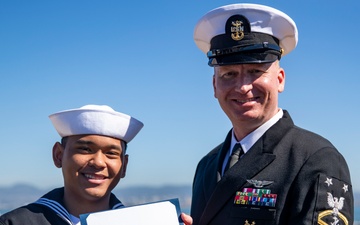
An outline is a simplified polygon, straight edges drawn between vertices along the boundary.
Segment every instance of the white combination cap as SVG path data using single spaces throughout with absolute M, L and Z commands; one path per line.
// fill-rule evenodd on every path
M 210 66 L 247 63 L 263 63 L 272 62 L 291 52 L 296 47 L 298 40 L 298 31 L 295 22 L 286 14 L 274 8 L 262 5 L 254 4 L 231 4 L 214 9 L 205 14 L 198 22 L 195 27 L 194 34 L 194 40 L 199 49 L 208 55 Z
M 55 128 L 61 137 L 76 135 L 94 134 L 112 137 L 125 141 L 127 143 L 133 139 L 143 127 L 143 123 L 128 115 L 123 113 L 117 112 L 110 107 L 105 105 L 87 105 L 80 108 L 62 111 L 50 115 L 49 117 Z

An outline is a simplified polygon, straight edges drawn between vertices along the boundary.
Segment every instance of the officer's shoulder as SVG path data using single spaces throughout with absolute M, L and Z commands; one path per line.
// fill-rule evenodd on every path
M 293 140 L 297 144 L 309 146 L 313 146 L 313 148 L 325 148 L 323 147 L 335 148 L 334 146 L 328 139 L 321 135 L 312 131 L 294 125 L 293 129 L 291 129 L 292 135 L 298 137 Z

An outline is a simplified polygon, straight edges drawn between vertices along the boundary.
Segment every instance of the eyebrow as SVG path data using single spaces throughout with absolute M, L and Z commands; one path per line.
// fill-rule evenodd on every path
M 84 140 L 78 140 L 77 139 L 76 144 L 85 145 L 98 145 L 94 143 L 95 142 Z M 121 146 L 119 145 L 114 145 L 110 144 L 112 145 L 106 145 L 105 148 L 115 149 L 118 150 L 122 150 Z

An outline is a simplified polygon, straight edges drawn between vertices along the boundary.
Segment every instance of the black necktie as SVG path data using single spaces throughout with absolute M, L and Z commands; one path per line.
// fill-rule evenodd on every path
M 234 165 L 244 153 L 244 152 L 240 144 L 241 143 L 236 143 L 238 144 L 235 144 L 233 148 L 232 153 L 225 168 L 225 172 L 226 171 Z

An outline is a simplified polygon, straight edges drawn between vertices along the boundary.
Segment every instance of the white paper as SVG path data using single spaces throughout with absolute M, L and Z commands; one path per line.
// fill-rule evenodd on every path
M 81 224 L 84 225 L 179 225 L 178 215 L 175 205 L 169 201 L 160 202 L 143 205 L 128 207 L 106 211 L 89 214 L 83 217 L 82 215 Z

